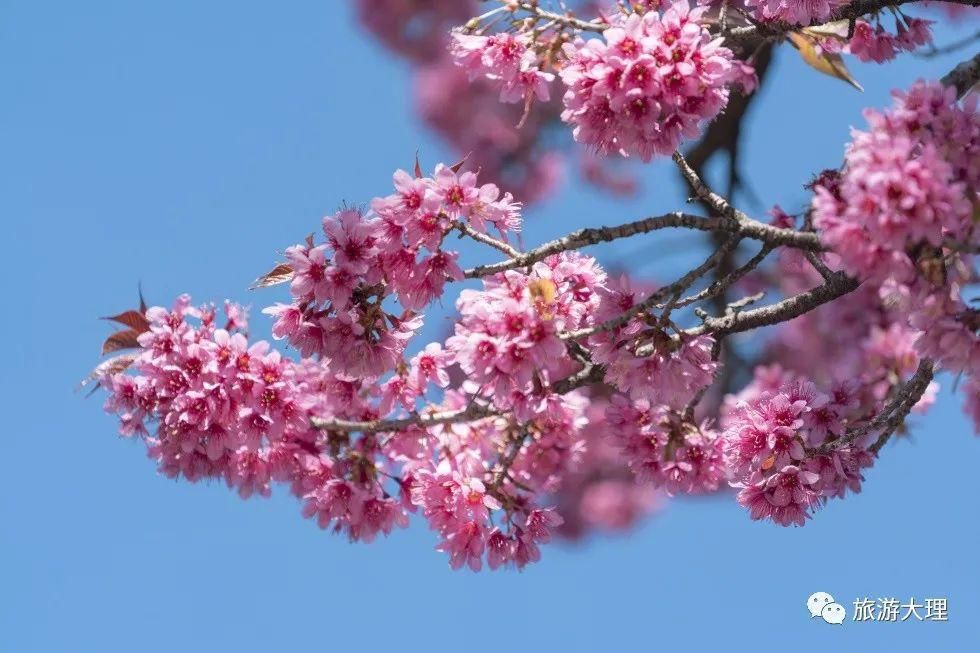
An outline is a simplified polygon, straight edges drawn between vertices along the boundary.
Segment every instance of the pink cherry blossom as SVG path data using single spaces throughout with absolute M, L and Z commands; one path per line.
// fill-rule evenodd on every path
M 702 122 L 716 116 L 728 102 L 728 83 L 733 80 L 732 54 L 700 24 L 705 8 L 690 9 L 685 0 L 671 4 L 661 15 L 655 11 L 613 19 L 613 26 L 604 31 L 601 39 L 579 40 L 564 46 L 568 63 L 560 72 L 566 91 L 562 119 L 572 125 L 575 139 L 589 145 L 602 155 L 617 152 L 625 156 L 637 156 L 645 161 L 674 152 L 683 139 L 697 137 Z

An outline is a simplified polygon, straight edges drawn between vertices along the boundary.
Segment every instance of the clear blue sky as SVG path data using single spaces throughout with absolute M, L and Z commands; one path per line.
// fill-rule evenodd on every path
M 301 239 L 344 200 L 362 202 L 388 189 L 393 168 L 409 166 L 419 146 L 427 163 L 451 157 L 413 117 L 405 67 L 387 56 L 354 25 L 346 2 L 222 0 L 165 2 L 0 0 L 0 213 L 4 234 L 1 406 L 0 449 L 0 652 L 387 650 L 422 651 L 580 650 L 587 651 L 782 648 L 798 650 L 976 651 L 980 628 L 976 468 L 980 446 L 947 390 L 929 418 L 916 418 L 914 440 L 889 447 L 859 496 L 832 504 L 802 530 L 751 522 L 730 497 L 678 502 L 627 536 L 546 548 L 544 561 L 522 573 L 452 573 L 422 524 L 373 545 L 352 545 L 300 519 L 298 503 L 286 496 L 242 502 L 222 487 L 176 483 L 156 475 L 141 446 L 116 438 L 114 419 L 101 413 L 101 399 L 84 400 L 72 387 L 95 362 L 108 326 L 95 318 L 132 305 L 138 279 L 152 301 L 164 303 L 185 290 L 200 300 L 230 297 L 261 307 L 282 295 L 248 295 L 247 284 L 275 259 L 275 251 Z M 905 59 L 889 67 L 853 66 L 865 94 L 809 71 L 782 50 L 773 81 L 752 118 L 745 162 L 751 183 L 766 203 L 797 207 L 810 172 L 839 162 L 850 124 L 860 124 L 860 107 L 885 104 L 889 88 L 949 69 L 952 59 Z M 671 170 L 654 164 L 644 172 L 648 193 L 624 204 L 574 189 L 530 212 L 526 239 L 533 244 L 567 229 L 678 208 L 680 198 Z M 803 602 L 817 589 L 829 592 L 848 606 L 857 597 L 948 597 L 950 623 L 847 623 L 837 628 L 809 620 Z M 685 240 L 674 233 L 672 244 L 644 258 L 652 273 L 671 264 L 656 257 Z M 606 262 L 639 251 L 631 244 L 600 252 Z M 264 336 L 269 324 L 254 311 L 254 331 Z

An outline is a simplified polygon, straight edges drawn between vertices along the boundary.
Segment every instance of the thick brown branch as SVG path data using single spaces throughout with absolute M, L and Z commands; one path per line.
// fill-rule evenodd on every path
M 480 278 L 511 269 L 529 266 L 559 252 L 579 249 L 588 246 L 667 228 L 684 228 L 705 231 L 722 231 L 768 243 L 774 246 L 788 246 L 805 250 L 820 251 L 824 249 L 816 234 L 771 226 L 754 220 L 737 211 L 740 217 L 705 217 L 677 212 L 647 218 L 617 226 L 580 229 L 564 237 L 549 242 L 518 256 L 501 262 L 474 267 L 465 272 L 466 278 Z
M 822 285 L 770 305 L 747 311 L 735 312 L 722 316 L 706 318 L 703 324 L 685 332 L 691 336 L 709 333 L 719 336 L 746 331 L 783 322 L 799 316 L 855 290 L 859 284 L 857 280 L 842 273 L 834 273 L 833 277 Z

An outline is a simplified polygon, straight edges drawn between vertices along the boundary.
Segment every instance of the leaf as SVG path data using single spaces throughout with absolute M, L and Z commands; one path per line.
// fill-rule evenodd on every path
M 314 233 L 310 232 L 305 239 L 306 244 L 309 248 L 313 248 L 314 246 Z
M 251 290 L 269 287 L 288 282 L 293 278 L 294 271 L 288 263 L 279 263 L 273 269 L 257 278 L 249 288 Z
M 421 168 L 418 151 L 417 149 L 415 157 L 414 172 L 416 178 L 418 179 L 423 177 L 423 173 Z
M 125 349 L 139 348 L 138 338 L 141 332 L 131 329 L 117 332 L 110 335 L 104 342 L 102 348 L 102 355 Z
M 129 310 L 117 315 L 104 317 L 102 319 L 113 321 L 124 325 L 141 333 L 149 329 L 149 323 L 143 312 L 135 310 Z
M 864 88 L 857 82 L 847 69 L 839 54 L 826 52 L 820 48 L 816 39 L 810 36 L 803 34 L 792 32 L 788 34 L 790 40 L 798 50 L 803 61 L 819 72 L 846 82 L 860 91 Z
M 81 389 L 93 382 L 99 382 L 103 377 L 125 371 L 138 357 L 138 353 L 129 353 L 119 355 L 102 362 L 96 367 L 78 384 L 77 389 Z M 98 385 L 93 390 L 97 389 Z

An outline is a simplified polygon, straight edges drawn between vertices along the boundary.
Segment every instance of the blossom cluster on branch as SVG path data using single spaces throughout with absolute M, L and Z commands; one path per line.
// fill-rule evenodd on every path
M 362 5 L 362 19 L 396 51 L 462 76 L 446 78 L 471 117 L 442 116 L 443 128 L 478 147 L 458 165 L 394 172 L 394 192 L 323 218 L 320 232 L 285 250 L 283 261 L 257 281 L 258 288 L 288 283 L 290 300 L 267 307 L 273 338 L 296 351 L 294 358 L 247 338 L 245 309 L 229 302 L 222 328 L 213 305 L 196 306 L 184 295 L 168 309 L 143 307 L 111 318 L 128 328 L 105 341 L 104 353 L 135 348 L 100 365 L 95 374 L 124 436 L 142 438 L 162 474 L 192 481 L 221 480 L 245 498 L 283 484 L 318 525 L 366 542 L 407 525 L 413 513 L 427 523 L 453 568 L 524 568 L 551 539 L 626 528 L 672 495 L 717 493 L 731 487 L 751 518 L 801 526 L 829 501 L 861 491 L 865 473 L 911 412 L 927 410 L 936 393 L 935 373 L 961 374 L 967 412 L 980 429 L 980 315 L 967 296 L 978 280 L 974 256 L 980 249 L 980 118 L 974 97 L 961 98 L 980 77 L 980 65 L 963 64 L 944 82 L 919 82 L 896 94 L 894 107 L 867 111 L 868 130 L 854 130 L 841 167 L 815 176 L 812 203 L 797 216 L 774 207 L 769 222 L 754 220 L 708 186 L 679 150 L 724 110 L 734 92 L 747 93 L 758 83 L 745 47 L 749 35 L 763 44 L 790 32 L 819 42 L 828 35 L 802 31 L 816 21 L 852 18 L 851 52 L 864 36 L 858 3 L 775 1 L 693 8 L 684 0 L 596 9 L 592 21 L 546 10 L 537 2 L 500 2 L 474 19 L 471 3 L 388 0 Z M 524 174 L 539 164 L 541 129 L 563 121 L 598 158 L 671 156 L 706 216 L 680 212 L 582 229 L 526 251 L 518 239 L 524 204 L 540 179 Z M 583 248 L 666 229 L 708 233 L 712 250 L 702 262 L 666 284 L 610 271 Z M 522 184 L 506 187 L 504 131 L 481 132 L 504 114 L 516 124 Z M 450 331 L 430 343 L 418 340 L 424 317 L 443 298 L 456 298 Z M 468 237 L 498 260 L 466 268 L 452 242 Z M 731 335 L 771 327 L 749 359 L 733 349 Z M 906 21 L 895 38 L 907 45 L 926 43 L 927 25 Z M 446 97 L 429 96 L 430 110 L 445 110 Z M 415 37 L 402 29 L 409 18 L 422 21 Z M 445 50 L 433 47 L 430 36 L 446 34 Z M 559 107 L 552 86 L 566 86 Z M 465 278 L 480 284 L 455 292 Z

